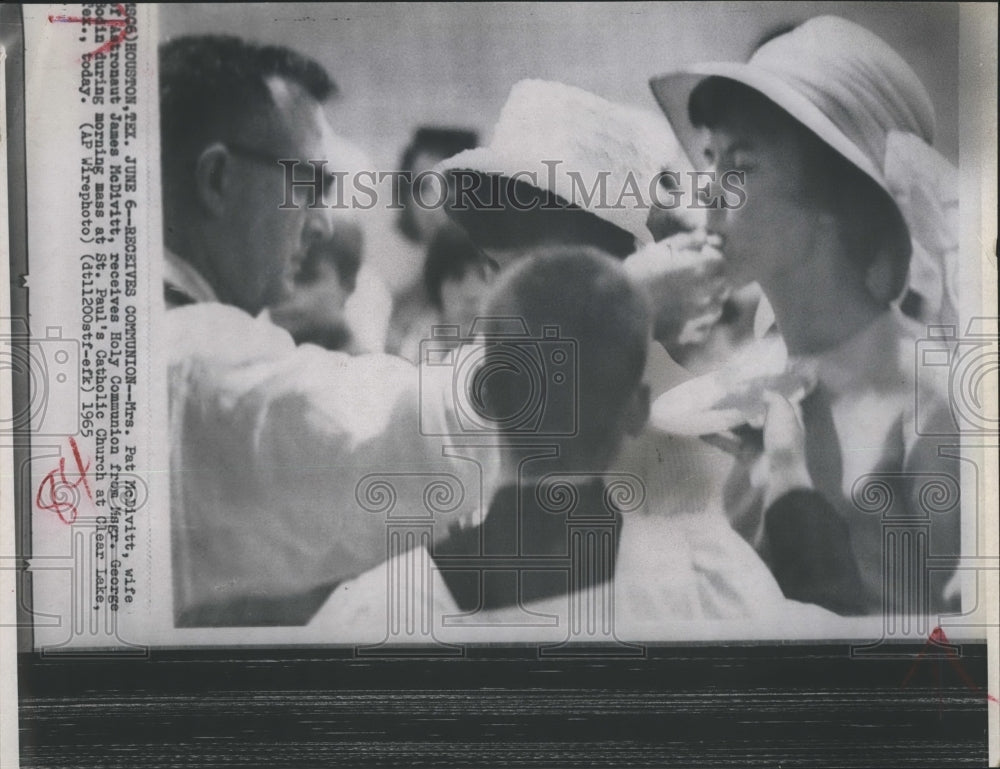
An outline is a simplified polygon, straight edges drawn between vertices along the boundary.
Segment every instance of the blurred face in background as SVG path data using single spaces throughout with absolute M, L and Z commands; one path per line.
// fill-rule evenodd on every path
M 353 290 L 353 286 L 342 280 L 338 268 L 329 262 L 323 261 L 316 267 L 314 275 L 309 283 L 296 283 L 297 290 L 307 290 L 313 298 L 316 316 L 315 320 L 329 323 L 340 322 L 343 318 L 346 303 Z
M 334 218 L 329 210 L 309 210 L 300 250 L 293 261 L 296 269 L 290 293 L 281 301 L 269 307 L 271 320 L 291 333 L 297 344 L 311 342 L 330 349 L 344 349 L 350 341 L 351 335 L 346 315 L 346 303 L 355 289 L 362 258 L 363 239 L 360 224 L 342 217 Z
M 494 247 L 484 246 L 482 250 L 497 267 L 501 271 L 505 270 L 542 249 L 561 245 L 557 239 L 541 239 L 536 242 L 513 244 L 508 247 Z
M 461 277 L 451 275 L 441 283 L 441 315 L 444 323 L 459 325 L 463 328 L 467 328 L 480 312 L 483 300 L 494 280 L 497 271 L 490 265 L 481 269 L 470 266 Z
M 412 220 L 420 243 L 428 241 L 437 229 L 449 221 L 443 203 L 445 193 L 441 178 L 438 174 L 426 174 L 418 180 L 419 175 L 430 170 L 438 163 L 446 158 L 434 153 L 420 152 L 414 158 L 412 171 L 413 187 L 413 200 L 410 204 Z
M 362 260 L 363 244 L 363 235 L 360 224 L 346 219 L 334 219 L 331 225 L 332 231 L 321 237 L 313 237 L 308 240 L 295 283 L 295 291 L 307 291 L 311 297 L 319 320 L 335 320 L 342 317 L 347 300 L 355 289 Z

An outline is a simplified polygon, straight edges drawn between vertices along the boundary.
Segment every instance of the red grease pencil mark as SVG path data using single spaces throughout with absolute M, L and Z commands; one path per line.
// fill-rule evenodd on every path
M 957 651 L 950 644 L 942 628 L 936 627 L 931 633 L 927 641 L 902 682 L 901 688 L 905 688 L 917 671 L 917 666 L 923 659 L 929 650 L 933 647 L 938 653 L 942 652 L 969 690 L 982 695 L 982 690 L 976 685 L 962 665 Z M 938 693 L 939 710 L 941 706 L 941 680 L 940 665 L 935 665 L 933 674 Z M 986 692 L 987 702 L 998 703 L 998 698 Z
M 96 50 L 86 55 L 93 56 L 104 54 L 125 40 L 130 20 L 123 4 L 115 4 L 114 11 L 123 18 L 113 18 L 109 19 L 94 17 L 84 17 L 60 15 L 51 15 L 47 16 L 49 23 L 78 23 L 84 25 L 99 25 L 120 28 L 113 36 Z
M 86 475 L 90 463 L 84 465 L 80 452 L 74 438 L 70 437 L 69 441 L 79 478 L 73 482 L 66 477 L 65 457 L 60 458 L 58 467 L 46 475 L 39 486 L 36 496 L 36 505 L 39 509 L 54 511 L 65 523 L 70 524 L 75 521 L 79 513 L 76 503 L 78 487 L 82 485 L 87 497 L 93 502 L 93 496 Z M 43 496 L 43 492 L 47 492 L 47 499 Z M 67 501 L 67 496 L 73 501 Z

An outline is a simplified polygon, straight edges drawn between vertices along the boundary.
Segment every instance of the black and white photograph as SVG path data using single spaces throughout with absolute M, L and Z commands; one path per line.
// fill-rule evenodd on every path
M 2 301 L 3 646 L 5 766 L 644 766 L 996 766 L 998 754 L 998 609 L 996 138 L 997 5 L 962 3 L 639 3 L 336 3 L 23 5 L 3 9 L 6 291 Z

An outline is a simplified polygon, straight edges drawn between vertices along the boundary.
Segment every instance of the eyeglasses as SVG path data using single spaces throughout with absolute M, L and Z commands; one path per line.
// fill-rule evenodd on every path
M 274 167 L 279 167 L 285 168 L 281 161 L 294 160 L 290 158 L 280 157 L 252 147 L 235 142 L 226 142 L 224 146 L 233 154 L 251 160 Z M 293 187 L 293 193 L 296 197 L 296 206 L 305 205 L 307 199 L 305 194 L 308 182 L 297 184 Z M 335 178 L 333 174 L 324 170 L 323 177 L 323 195 L 324 199 L 329 197 L 332 191 Z M 304 161 L 295 160 L 297 164 Z

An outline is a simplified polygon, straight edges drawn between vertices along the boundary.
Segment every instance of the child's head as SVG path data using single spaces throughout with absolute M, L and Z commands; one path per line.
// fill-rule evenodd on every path
M 432 201 L 437 198 L 436 193 L 429 190 L 436 177 L 427 174 L 437 163 L 458 153 L 474 148 L 478 143 L 478 135 L 474 131 L 457 128 L 425 126 L 418 129 L 405 149 L 400 161 L 399 194 L 400 209 L 397 225 L 402 234 L 415 243 L 426 243 L 438 227 L 445 223 L 446 219 L 440 207 L 426 204 L 420 206 L 415 200 Z
M 500 345 L 494 359 L 486 352 L 485 371 L 480 392 L 487 414 L 514 415 L 539 394 L 547 417 L 540 422 L 555 433 L 564 432 L 565 424 L 552 424 L 575 416 L 575 433 L 537 440 L 559 444 L 561 469 L 600 472 L 610 465 L 625 435 L 639 433 L 648 415 L 648 389 L 642 382 L 650 330 L 650 314 L 643 295 L 630 281 L 619 261 L 590 247 L 560 247 L 538 251 L 504 272 L 484 302 L 484 317 L 521 319 L 526 327 L 540 363 L 536 372 L 515 371 Z M 521 429 L 506 436 L 511 442 L 534 438 Z M 560 353 L 575 355 L 575 361 L 562 361 Z
M 441 314 L 443 323 L 466 326 L 473 320 L 478 312 L 480 302 L 496 272 L 496 266 L 475 244 L 463 230 L 456 225 L 448 223 L 436 231 L 428 246 L 423 275 L 429 301 Z

